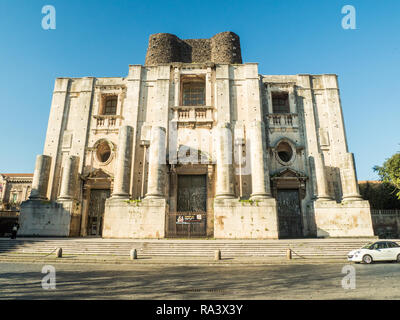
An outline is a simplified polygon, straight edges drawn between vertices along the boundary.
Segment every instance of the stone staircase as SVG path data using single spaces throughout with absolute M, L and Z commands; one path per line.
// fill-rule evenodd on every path
M 294 256 L 309 257 L 345 257 L 349 251 L 359 248 L 369 242 L 375 241 L 375 239 L 306 239 L 284 240 L 140 240 L 73 238 L 61 239 L 25 238 L 16 240 L 0 239 L 0 255 L 10 253 L 37 254 L 49 254 L 60 246 L 63 250 L 63 254 L 80 255 L 103 255 L 128 256 L 131 249 L 137 249 L 138 255 L 147 256 L 187 256 L 212 257 L 215 250 L 220 249 L 223 257 L 243 257 L 247 256 L 266 257 L 285 257 L 288 247 L 294 251 Z

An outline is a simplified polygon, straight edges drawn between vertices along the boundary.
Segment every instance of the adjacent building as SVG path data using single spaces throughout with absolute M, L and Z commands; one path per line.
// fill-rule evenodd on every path
M 30 194 L 33 174 L 29 174 L 19 173 L 16 174 L 12 173 L 0 173 L 0 211 L 18 211 L 20 206 L 21 202 L 28 200 Z

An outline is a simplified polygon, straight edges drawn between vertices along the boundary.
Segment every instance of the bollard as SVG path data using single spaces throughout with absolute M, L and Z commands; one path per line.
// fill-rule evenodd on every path
M 130 259 L 133 260 L 137 259 L 137 251 L 136 249 L 132 249 L 130 252 Z
M 216 250 L 215 252 L 214 259 L 217 260 L 221 260 L 221 251 L 220 250 Z
M 292 250 L 291 249 L 287 249 L 286 255 L 288 260 L 291 260 L 292 258 Z
M 57 248 L 56 251 L 56 257 L 58 258 L 62 258 L 62 248 Z

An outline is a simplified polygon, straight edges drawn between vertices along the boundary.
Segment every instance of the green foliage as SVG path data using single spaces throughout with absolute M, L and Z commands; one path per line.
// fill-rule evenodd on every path
M 143 201 L 140 199 L 131 199 L 129 200 L 125 200 L 126 203 L 131 204 L 135 204 L 137 206 L 139 206 L 137 205 Z
M 360 192 L 361 196 L 366 200 L 370 201 L 371 208 L 376 209 L 400 209 L 400 201 L 396 195 L 396 188 L 391 184 L 383 182 L 381 183 L 375 183 L 368 182 L 359 184 Z
M 245 199 L 240 199 L 239 202 L 243 204 L 242 205 L 245 203 L 249 203 L 251 205 L 256 204 L 256 206 L 258 206 L 259 200 Z
M 390 158 L 385 161 L 382 166 L 376 166 L 372 169 L 378 173 L 382 182 L 390 184 L 394 186 L 397 190 L 396 194 L 399 200 L 400 198 L 400 153 L 396 153 Z

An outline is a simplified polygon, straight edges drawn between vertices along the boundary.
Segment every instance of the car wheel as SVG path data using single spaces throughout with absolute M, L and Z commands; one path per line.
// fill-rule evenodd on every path
M 371 264 L 373 261 L 372 257 L 369 255 L 364 255 L 362 261 L 363 259 L 363 263 L 367 264 Z
M 397 262 L 400 263 L 400 254 L 398 254 L 397 258 Z

